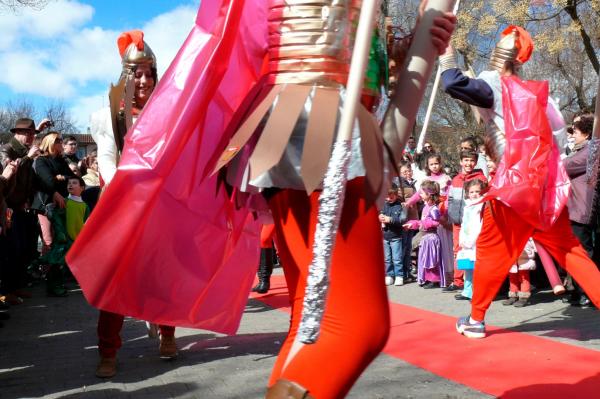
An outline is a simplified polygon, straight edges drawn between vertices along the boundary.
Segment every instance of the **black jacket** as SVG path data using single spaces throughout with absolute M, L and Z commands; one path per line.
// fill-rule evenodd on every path
M 33 162 L 33 168 L 37 176 L 38 182 L 38 190 L 35 194 L 33 201 L 32 208 L 40 210 L 44 210 L 44 206 L 52 202 L 54 193 L 57 192 L 65 198 L 68 196 L 67 187 L 67 178 L 74 175 L 63 157 L 41 156 Z M 55 177 L 59 175 L 65 176 L 65 180 L 57 180 Z
M 406 210 L 402 205 L 400 201 L 397 201 L 393 203 L 390 203 L 386 201 L 382 210 L 381 214 L 391 217 L 392 219 L 391 223 L 385 224 L 382 226 L 383 234 L 384 239 L 389 240 L 397 239 L 401 239 L 403 230 L 402 226 L 407 220 L 407 214 Z
M 8 183 L 8 187 L 6 190 L 6 203 L 8 207 L 17 210 L 23 209 L 30 205 L 35 191 L 36 181 L 35 175 L 32 168 L 33 160 L 27 156 L 28 148 L 13 137 L 9 142 L 0 147 L 0 158 L 1 170 L 12 161 L 18 160 L 19 164 L 16 174 Z
M 68 154 L 63 154 L 63 158 L 68 162 L 66 163 L 73 163 L 78 164 L 80 160 L 77 156 L 77 154 L 67 155 Z

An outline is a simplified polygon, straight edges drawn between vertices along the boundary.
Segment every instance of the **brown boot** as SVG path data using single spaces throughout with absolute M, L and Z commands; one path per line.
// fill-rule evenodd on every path
M 99 378 L 110 378 L 116 375 L 116 357 L 108 358 L 110 357 L 101 357 L 97 367 L 95 375 Z
M 268 388 L 265 399 L 315 399 L 305 388 L 294 382 L 283 379 L 279 379 L 274 385 Z
M 160 358 L 165 359 L 173 359 L 177 357 L 178 353 L 175 337 L 173 336 L 166 336 L 160 335 L 160 341 L 159 350 Z

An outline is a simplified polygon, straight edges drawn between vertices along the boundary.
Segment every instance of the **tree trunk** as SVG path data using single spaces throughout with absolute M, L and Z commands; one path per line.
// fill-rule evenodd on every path
M 565 10 L 574 22 L 576 22 L 579 26 L 579 31 L 582 38 L 585 50 L 588 57 L 593 67 L 597 74 L 600 72 L 600 64 L 595 52 L 594 48 L 592 44 L 590 36 L 584 28 L 577 11 L 577 0 L 570 0 L 565 8 Z

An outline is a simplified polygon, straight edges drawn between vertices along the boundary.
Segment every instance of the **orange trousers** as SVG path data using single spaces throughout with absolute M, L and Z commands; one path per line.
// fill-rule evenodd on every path
M 364 370 L 383 348 L 388 338 L 390 324 L 387 294 L 384 283 L 384 268 L 381 230 L 375 205 L 367 208 L 363 196 L 364 179 L 355 179 L 348 183 L 342 216 L 333 254 L 330 272 L 330 286 L 319 338 L 316 343 L 304 346 L 291 360 L 287 360 L 299 326 L 309 265 L 312 259 L 312 247 L 318 211 L 318 192 L 308 196 L 305 191 L 282 190 L 268 200 L 275 222 L 275 237 L 286 279 L 292 311 L 290 330 L 277 359 L 269 382 L 270 386 L 281 378 L 296 382 L 306 388 L 317 399 L 343 398 Z
M 568 211 L 566 207 L 553 226 L 548 231 L 540 231 L 524 221 L 509 207 L 497 201 L 493 200 L 485 204 L 483 215 L 483 226 L 476 245 L 477 251 L 473 282 L 474 291 L 472 301 L 472 311 L 471 316 L 474 320 L 483 321 L 487 310 L 497 294 L 511 267 L 521 253 L 529 237 L 543 245 L 556 261 L 566 269 L 581 286 L 595 305 L 600 307 L 600 272 L 582 247 L 572 231 L 568 216 Z

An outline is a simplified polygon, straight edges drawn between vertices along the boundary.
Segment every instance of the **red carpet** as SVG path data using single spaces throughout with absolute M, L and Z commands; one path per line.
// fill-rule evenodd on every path
M 554 341 L 548 339 L 487 325 L 488 337 L 481 340 L 468 339 L 461 336 L 454 329 L 455 318 L 405 305 L 390 303 L 392 326 L 390 337 L 385 349 L 385 353 L 445 378 L 491 395 L 503 398 L 588 399 L 600 397 L 600 352 Z M 254 294 L 250 296 L 272 307 L 289 313 L 289 305 L 283 276 L 272 276 L 273 289 L 264 295 Z

